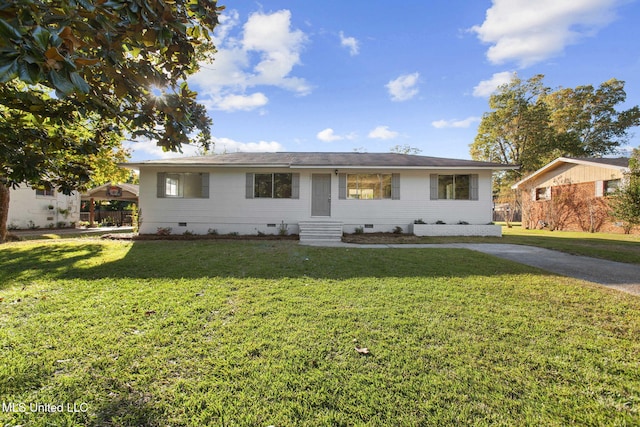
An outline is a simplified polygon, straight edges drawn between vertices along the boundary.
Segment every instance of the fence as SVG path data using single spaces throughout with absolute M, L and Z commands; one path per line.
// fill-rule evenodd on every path
M 130 226 L 133 224 L 131 211 L 112 211 L 96 210 L 94 213 L 94 224 L 103 224 L 107 226 Z M 80 221 L 85 222 L 89 222 L 90 218 L 90 212 L 80 212 Z

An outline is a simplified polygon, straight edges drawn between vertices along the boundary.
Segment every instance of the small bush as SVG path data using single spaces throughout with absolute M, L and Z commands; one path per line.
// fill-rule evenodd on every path
M 418 220 L 414 220 L 414 224 L 426 224 L 426 222 L 422 219 L 416 219 Z
M 438 220 L 434 223 L 440 225 L 446 224 L 445 222 L 441 220 Z
M 360 227 L 356 227 L 354 233 L 358 235 L 363 234 L 364 234 L 364 229 L 361 225 Z
M 166 236 L 171 235 L 172 231 L 172 228 L 170 227 L 158 227 L 156 233 L 156 235 L 161 236 Z
M 460 225 L 469 225 L 469 223 L 465 221 L 462 220 L 457 223 Z
M 227 236 L 239 236 L 239 232 L 231 232 L 227 234 L 229 235 Z
M 193 236 L 195 233 L 193 231 L 187 230 L 183 233 L 183 236 Z
M 398 226 L 396 226 L 393 231 L 394 234 L 403 234 L 404 231 L 402 227 Z
M 217 230 L 218 229 L 209 228 L 207 232 L 208 235 L 212 235 L 215 236 L 219 234 Z
M 285 224 L 283 220 L 278 228 L 278 233 L 280 236 L 284 236 L 288 235 L 288 224 Z

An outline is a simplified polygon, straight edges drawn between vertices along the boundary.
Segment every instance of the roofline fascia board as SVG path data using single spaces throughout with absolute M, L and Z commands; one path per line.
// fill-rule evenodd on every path
M 481 169 L 482 170 L 505 170 L 518 169 L 518 166 L 508 167 L 480 166 L 445 166 L 447 165 L 439 166 L 386 166 L 372 165 L 368 166 L 364 165 L 363 166 L 343 165 L 324 166 L 292 165 L 291 169 L 372 169 L 395 170 L 457 170 Z
M 548 164 L 537 170 L 521 180 L 511 186 L 511 189 L 517 189 L 524 183 L 533 179 L 546 172 L 555 168 L 558 164 L 563 163 L 569 163 L 588 166 L 596 166 L 611 169 L 623 171 L 627 171 L 630 169 L 627 167 L 622 167 L 614 165 L 603 163 L 588 161 L 590 160 L 575 159 L 564 157 L 559 157 Z
M 519 166 L 449 166 L 445 165 L 437 166 L 391 166 L 369 165 L 301 165 L 279 164 L 204 164 L 206 163 L 192 164 L 158 163 L 126 163 L 119 166 L 131 169 L 138 169 L 142 167 L 157 168 L 157 167 L 168 168 L 279 168 L 302 169 L 372 169 L 395 170 L 467 170 L 471 169 L 484 170 L 517 170 Z

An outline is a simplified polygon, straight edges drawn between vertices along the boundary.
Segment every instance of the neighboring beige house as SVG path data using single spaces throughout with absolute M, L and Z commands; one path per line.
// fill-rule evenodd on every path
M 7 227 L 11 229 L 46 228 L 55 228 L 75 226 L 79 222 L 80 212 L 80 194 L 75 192 L 68 196 L 53 189 L 35 189 L 23 183 L 17 189 L 10 189 L 10 197 Z
M 496 170 L 513 169 L 517 167 L 494 163 L 389 153 L 234 153 L 210 156 L 147 161 L 124 165 L 140 171 L 140 187 L 141 233 L 152 234 L 163 228 L 171 228 L 174 234 L 189 232 L 204 234 L 208 232 L 250 234 L 262 233 L 275 234 L 286 228 L 286 232 L 303 237 L 325 233 L 339 239 L 343 232 L 353 232 L 358 229 L 368 232 L 390 232 L 399 227 L 406 232 L 414 221 L 420 219 L 426 223 L 469 224 L 463 231 L 473 231 L 473 225 L 486 225 L 492 223 L 492 173 Z
M 624 181 L 625 173 L 629 172 L 629 158 L 576 158 L 560 157 L 515 184 L 512 188 L 522 190 L 522 221 L 523 227 L 531 229 L 546 227 L 555 230 L 563 230 L 601 232 L 623 232 L 623 228 L 609 214 L 609 197 Z

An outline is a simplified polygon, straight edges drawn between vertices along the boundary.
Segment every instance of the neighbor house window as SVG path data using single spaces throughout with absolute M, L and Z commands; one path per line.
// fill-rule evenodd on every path
M 478 200 L 478 174 L 431 174 L 431 200 Z
M 604 181 L 604 195 L 610 195 L 616 192 L 620 186 L 621 184 L 621 180 L 619 179 L 613 179 L 615 180 L 610 180 Z
M 550 200 L 551 198 L 551 188 L 549 187 L 543 187 L 539 188 L 535 188 L 535 200 L 541 201 L 546 200 Z
M 160 198 L 209 198 L 209 173 L 158 173 L 158 191 L 157 196 Z
M 45 185 L 44 187 L 36 189 L 36 196 L 50 197 L 54 197 L 55 193 L 53 189 L 50 185 Z
M 246 173 L 246 198 L 261 198 L 284 199 L 295 199 L 299 198 L 299 174 L 289 173 Z

